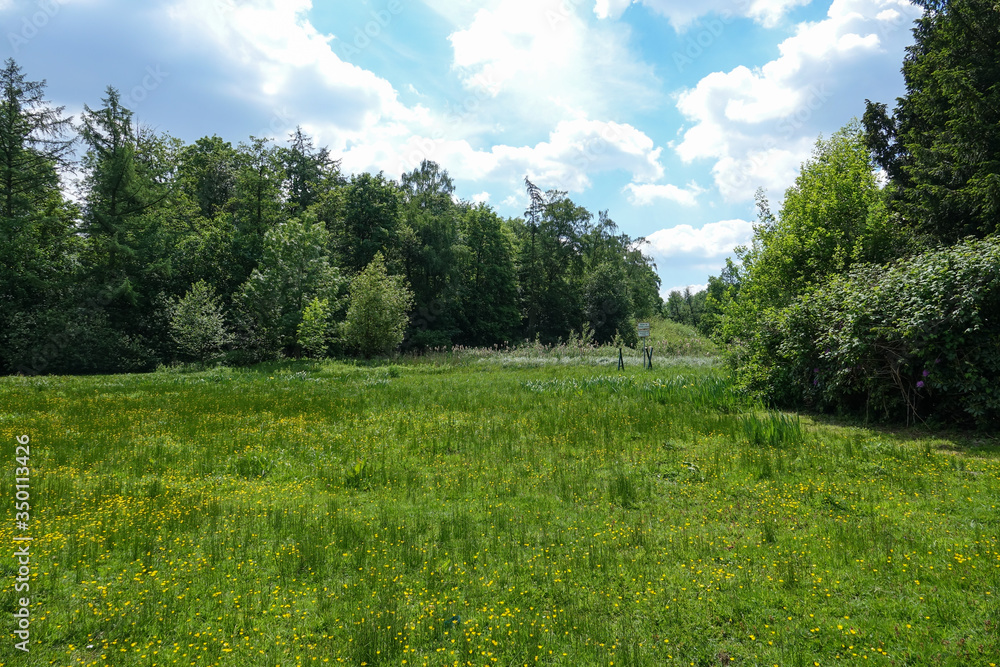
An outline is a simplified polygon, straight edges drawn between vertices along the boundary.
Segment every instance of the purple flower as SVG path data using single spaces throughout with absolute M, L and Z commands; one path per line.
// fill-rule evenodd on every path
M 923 388 L 925 385 L 924 381 L 921 380 L 916 383 L 917 388 Z
M 929 371 L 925 369 L 923 372 L 923 376 L 924 378 L 928 377 L 930 373 Z
M 818 374 L 819 373 L 819 369 L 817 368 L 815 368 L 814 371 L 815 374 Z
M 934 363 L 936 364 L 940 364 L 941 360 L 940 358 L 936 358 Z

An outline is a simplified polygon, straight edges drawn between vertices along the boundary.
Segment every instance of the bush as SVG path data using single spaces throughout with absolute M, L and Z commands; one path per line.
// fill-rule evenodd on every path
M 298 343 L 307 356 L 314 358 L 324 358 L 328 350 L 332 331 L 331 310 L 327 299 L 314 298 L 303 311 L 302 320 L 298 327 Z
M 413 296 L 401 276 L 388 276 L 382 253 L 377 253 L 374 259 L 353 281 L 350 291 L 350 303 L 344 327 L 344 333 L 347 344 L 366 356 L 389 353 L 398 347 L 402 341 L 409 320 L 408 312 L 413 302 Z
M 26 375 L 57 374 L 87 374 L 133 372 L 147 370 L 154 366 L 154 358 L 143 341 L 113 328 L 101 306 L 97 304 L 87 303 L 82 306 L 73 307 L 67 303 L 64 307 L 42 308 L 20 313 L 14 316 L 2 354 L 6 363 L 14 373 Z
M 1000 371 L 1000 239 L 993 237 L 942 248 L 883 267 L 861 266 L 797 298 L 789 307 L 762 313 L 754 336 L 733 346 L 730 357 L 742 385 L 774 403 L 806 406 L 891 419 L 935 419 L 988 425 L 1000 419 L 1000 391 L 995 384 Z
M 222 308 L 213 288 L 202 280 L 194 284 L 183 298 L 169 302 L 168 309 L 170 335 L 181 354 L 197 361 L 205 362 L 218 355 L 224 346 L 230 343 L 233 337 L 226 329 Z

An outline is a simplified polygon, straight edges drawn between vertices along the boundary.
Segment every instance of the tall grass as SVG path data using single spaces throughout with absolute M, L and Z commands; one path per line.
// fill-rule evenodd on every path
M 997 662 L 1000 470 L 994 444 L 967 449 L 943 438 L 911 440 L 863 430 L 824 426 L 748 404 L 733 390 L 720 369 L 701 360 L 622 372 L 593 362 L 528 364 L 499 354 L 490 362 L 428 357 L 383 366 L 301 362 L 260 367 L 89 378 L 11 378 L 0 380 L 0 438 L 31 434 L 33 469 L 32 663 L 14 652 L 12 634 L 0 646 L 0 663 L 53 665 L 402 665 L 665 665 L 777 664 L 986 665 Z M 0 608 L 15 609 L 11 562 L 5 563 Z M 14 504 L 4 503 L 0 538 L 11 543 Z M 2 497 L 13 497 L 12 474 L 0 474 Z

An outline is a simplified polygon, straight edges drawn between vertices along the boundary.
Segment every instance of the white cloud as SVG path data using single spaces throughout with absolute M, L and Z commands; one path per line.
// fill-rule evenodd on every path
M 472 195 L 471 201 L 475 204 L 485 204 L 489 202 L 491 198 L 490 193 L 485 191 L 478 194 Z
M 597 90 L 602 80 L 587 81 L 586 77 L 606 71 L 578 66 L 590 49 L 602 49 L 609 59 L 602 59 L 609 71 L 621 66 L 623 81 L 615 90 L 647 88 L 632 75 L 642 70 L 621 64 L 627 55 L 618 28 L 593 32 L 558 0 L 536 6 L 526 0 L 501 0 L 475 14 L 470 25 L 452 35 L 457 62 L 469 84 L 481 73 L 495 78 L 500 96 L 526 94 L 524 77 L 549 91 L 550 103 L 560 105 L 552 123 L 533 118 L 546 139 L 530 144 L 476 145 L 476 137 L 493 128 L 481 124 L 490 115 L 480 108 L 445 114 L 417 105 L 403 105 L 389 81 L 341 59 L 335 50 L 336 38 L 319 33 L 308 18 L 312 0 L 249 0 L 239 3 L 215 0 L 207 7 L 196 0 L 174 0 L 168 15 L 180 34 L 220 58 L 231 74 L 233 93 L 257 106 L 281 110 L 272 126 L 256 134 L 284 138 L 297 123 L 340 158 L 347 172 L 384 170 L 392 179 L 418 166 L 423 159 L 433 160 L 465 180 L 520 181 L 527 173 L 543 187 L 581 192 L 591 187 L 593 175 L 622 170 L 636 183 L 652 183 L 663 176 L 659 149 L 647 135 L 629 124 L 588 119 L 584 113 L 567 114 L 565 108 L 587 103 L 587 94 L 605 99 L 611 91 Z M 526 21 L 520 12 L 533 13 L 542 23 Z M 574 98 L 577 87 L 590 93 Z M 479 103 L 489 104 L 489 95 L 481 95 Z M 505 98 L 499 105 L 510 107 L 513 101 Z
M 323 138 L 335 147 L 341 146 L 363 134 L 377 124 L 404 120 L 420 111 L 407 109 L 399 102 L 396 92 L 389 82 L 373 73 L 342 60 L 331 48 L 332 36 L 319 33 L 306 16 L 312 5 L 311 0 L 250 0 L 238 3 L 227 0 L 177 0 L 167 8 L 167 18 L 187 43 L 207 50 L 224 63 L 231 94 L 254 105 L 277 110 L 295 109 L 296 119 L 324 115 L 325 128 L 333 134 Z M 279 122 L 270 134 L 283 137 L 291 129 Z
M 685 189 L 672 184 L 640 184 L 630 183 L 623 190 L 629 194 L 629 201 L 633 204 L 639 206 L 648 206 L 659 200 L 668 200 L 688 207 L 697 205 L 697 197 L 705 191 L 692 181 Z
M 628 26 L 616 23 L 596 23 L 585 20 L 581 7 L 565 0 L 492 0 L 476 12 L 473 18 L 449 36 L 454 52 L 454 67 L 466 87 L 503 100 L 507 110 L 518 113 L 525 121 L 550 125 L 562 118 L 610 117 L 621 100 L 628 99 L 633 107 L 649 106 L 660 100 L 659 83 L 651 66 L 640 61 L 629 47 L 630 33 Z
M 907 27 L 920 10 L 902 0 L 833 0 L 825 20 L 798 25 L 795 34 L 779 45 L 780 56 L 757 70 L 739 66 L 728 72 L 713 72 L 679 95 L 676 107 L 694 123 L 684 131 L 682 139 L 674 148 L 684 163 L 706 158 L 714 160 L 713 174 L 718 188 L 728 202 L 748 199 L 759 185 L 783 189 L 790 185 L 801 162 L 808 158 L 818 133 L 834 130 L 860 111 L 858 103 L 866 97 L 878 99 L 885 93 L 887 72 L 896 72 L 905 46 L 911 40 Z
M 632 0 L 596 0 L 594 10 L 596 16 L 601 19 L 610 18 L 618 18 L 632 2 Z
M 660 293 L 662 298 L 666 299 L 671 292 L 678 292 L 683 294 L 685 290 L 690 290 L 692 295 L 708 289 L 708 284 L 693 284 L 691 285 L 685 285 L 677 286 L 667 289 L 661 289 Z
M 630 125 L 611 122 L 580 120 L 569 120 L 558 123 L 550 133 L 547 141 L 522 146 L 496 145 L 487 150 L 474 148 L 466 139 L 433 139 L 416 135 L 401 139 L 390 136 L 374 137 L 351 148 L 343 154 L 344 166 L 349 170 L 385 170 L 392 175 L 415 168 L 424 158 L 435 161 L 451 172 L 472 180 L 517 181 L 528 175 L 542 187 L 581 192 L 592 186 L 591 177 L 597 174 L 621 170 L 628 172 L 634 182 L 647 183 L 661 178 L 664 172 L 660 159 L 661 150 L 648 136 Z
M 753 231 L 753 223 L 743 220 L 735 219 L 706 224 L 700 230 L 686 224 L 660 230 L 646 236 L 651 254 L 662 258 L 695 255 L 705 257 L 722 257 L 732 252 L 737 246 L 748 243 L 752 239 Z

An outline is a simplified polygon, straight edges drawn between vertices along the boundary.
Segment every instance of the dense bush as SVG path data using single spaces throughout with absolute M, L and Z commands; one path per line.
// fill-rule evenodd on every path
M 224 346 L 232 341 L 232 336 L 226 329 L 224 313 L 219 299 L 210 285 L 202 280 L 193 285 L 184 297 L 171 301 L 168 306 L 170 335 L 180 353 L 192 359 L 204 362 L 219 354 Z
M 914 420 L 956 420 L 985 426 L 1000 421 L 1000 393 L 996 379 L 1000 373 L 1000 239 L 993 237 L 982 240 L 970 240 L 881 267 L 862 265 L 799 297 L 789 306 L 764 313 L 754 334 L 734 345 L 732 357 L 741 385 L 776 403 L 805 406 L 875 417 Z

